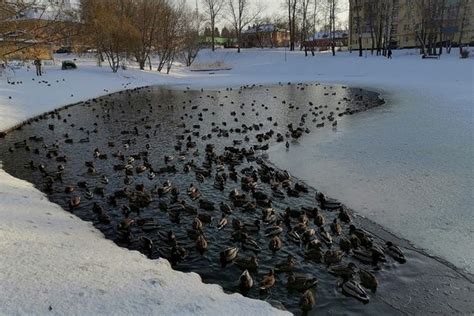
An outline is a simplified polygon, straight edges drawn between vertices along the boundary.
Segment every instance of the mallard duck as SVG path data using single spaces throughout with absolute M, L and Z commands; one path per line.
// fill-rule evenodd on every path
M 140 239 L 141 240 L 143 244 L 143 248 L 147 256 L 150 257 L 152 253 L 153 249 L 153 242 L 150 238 L 143 236 L 141 236 Z
M 226 219 L 225 214 L 222 214 L 221 218 L 218 223 L 217 228 L 219 230 L 223 229 L 227 224 L 228 222 L 227 217 Z
M 312 310 L 316 304 L 316 300 L 312 290 L 308 288 L 303 294 L 299 302 L 299 306 L 302 311 L 304 316 L 308 314 L 308 312 Z
M 196 247 L 201 254 L 203 254 L 208 248 L 208 243 L 206 239 L 203 234 L 200 234 L 197 239 L 196 242 Z
M 325 223 L 325 219 L 323 215 L 316 209 L 314 217 L 314 224 L 319 227 L 322 227 Z
M 160 228 L 159 224 L 157 223 L 152 219 L 151 219 L 143 222 L 141 226 L 142 230 L 146 232 L 150 232 L 156 230 Z
M 317 248 L 311 248 L 307 250 L 305 254 L 305 258 L 309 260 L 312 260 L 319 263 L 322 260 L 323 256 L 321 249 Z
M 322 241 L 329 247 L 333 246 L 332 245 L 332 238 L 328 232 L 326 231 L 324 227 L 320 227 L 318 234 L 321 240 Z
M 243 223 L 242 225 L 242 229 L 247 232 L 250 233 L 255 233 L 259 231 L 260 230 L 261 222 L 261 221 L 257 219 L 258 220 L 252 221 L 254 222 Z
M 341 250 L 345 251 L 346 253 L 350 251 L 352 248 L 352 244 L 350 240 L 344 237 L 341 237 L 339 241 L 339 245 Z
M 288 255 L 286 259 L 285 260 L 281 262 L 276 264 L 276 271 L 279 272 L 291 272 L 297 266 L 297 262 L 292 255 Z
M 288 236 L 289 240 L 297 244 L 298 245 L 300 245 L 302 241 L 301 237 L 296 231 L 292 230 L 288 232 Z
M 246 269 L 250 271 L 255 271 L 257 270 L 259 265 L 258 258 L 255 256 L 250 256 L 252 257 L 244 258 L 236 258 L 234 261 L 235 264 L 239 267 L 243 269 Z
M 341 262 L 343 255 L 344 257 L 344 252 L 340 251 L 332 250 L 327 250 L 324 255 L 324 264 L 325 262 L 328 266 L 332 264 L 337 264 Z
M 72 198 L 71 198 L 69 202 L 69 205 L 70 209 L 76 208 L 80 205 L 81 201 L 81 197 L 80 196 L 76 196 Z
M 192 225 L 192 229 L 197 230 L 201 230 L 203 226 L 202 221 L 197 217 L 196 217 L 193 222 Z
M 363 249 L 354 249 L 353 252 L 353 257 L 359 260 L 364 263 L 369 264 L 375 264 L 377 263 L 377 259 L 376 259 L 371 251 Z
M 260 281 L 259 287 L 260 291 L 266 291 L 272 287 L 273 287 L 275 283 L 275 278 L 274 271 L 272 268 L 267 275 Z
M 65 189 L 65 193 L 71 193 L 75 191 L 75 190 L 74 186 L 66 186 Z
M 351 296 L 363 302 L 364 303 L 368 303 L 370 299 L 366 292 L 361 286 L 360 284 L 353 280 L 345 281 L 342 285 L 342 289 L 343 293 L 349 296 Z
M 283 245 L 282 241 L 279 236 L 275 236 L 270 240 L 269 245 L 269 249 L 275 252 L 281 249 Z
M 283 232 L 283 228 L 281 226 L 275 225 L 270 227 L 269 227 L 265 229 L 265 237 L 271 237 L 279 235 Z
M 333 265 L 328 268 L 328 272 L 334 275 L 338 276 L 342 278 L 346 281 L 352 279 L 357 270 L 357 266 L 353 263 L 351 262 L 346 265 L 341 264 L 337 265 Z
M 224 267 L 229 263 L 233 261 L 237 256 L 239 249 L 236 247 L 230 247 L 220 252 L 220 261 L 222 265 L 222 267 Z
M 365 288 L 369 289 L 373 292 L 376 292 L 378 285 L 378 281 L 376 277 L 372 273 L 368 271 L 360 268 L 358 272 L 361 283 Z
M 246 295 L 253 286 L 253 280 L 248 270 L 245 270 L 241 275 L 239 279 L 239 288 L 242 294 Z
M 305 291 L 317 285 L 318 281 L 317 278 L 304 276 L 295 276 L 294 274 L 290 274 L 287 279 L 287 283 L 286 286 L 289 291 Z
M 232 214 L 232 208 L 227 204 L 223 202 L 221 202 L 220 205 L 220 210 L 224 213 L 230 215 L 228 214 Z
M 406 263 L 406 259 L 404 254 L 401 249 L 401 248 L 394 244 L 390 241 L 387 241 L 386 244 L 386 252 L 393 258 L 400 263 Z
M 338 222 L 336 218 L 335 218 L 331 224 L 330 226 L 332 231 L 334 235 L 338 236 L 341 235 L 342 231 L 342 227 L 341 226 Z
M 257 241 L 256 241 L 248 236 L 247 234 L 243 234 L 242 239 L 242 247 L 247 250 L 249 250 L 255 252 L 260 252 L 261 250 L 260 246 L 258 245 Z

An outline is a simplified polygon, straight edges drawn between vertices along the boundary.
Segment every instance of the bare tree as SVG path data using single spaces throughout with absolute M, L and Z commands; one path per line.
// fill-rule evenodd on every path
M 285 0 L 286 10 L 287 8 L 288 20 L 288 26 L 290 34 L 290 51 L 294 51 L 295 47 L 296 37 L 296 24 L 297 26 L 296 20 L 297 6 L 298 0 Z
M 231 23 L 237 38 L 237 43 L 238 53 L 240 53 L 241 47 L 242 35 L 242 31 L 248 26 L 252 23 L 256 21 L 259 16 L 261 12 L 261 7 L 257 7 L 253 8 L 250 4 L 249 0 L 228 0 L 228 9 L 230 16 L 230 23 Z
M 215 35 L 216 23 L 221 13 L 221 12 L 224 7 L 224 1 L 226 0 L 202 0 L 205 8 L 204 12 L 210 24 L 211 32 L 211 45 L 212 51 L 215 51 Z
M 301 13 L 300 14 L 302 18 L 301 22 L 300 43 L 300 50 L 302 50 L 304 45 L 304 42 L 307 40 L 309 27 L 309 23 L 308 19 L 309 11 L 311 0 L 301 0 L 301 5 L 300 9 Z
M 85 30 L 84 31 L 98 49 L 100 56 L 104 54 L 113 72 L 117 72 L 123 61 L 129 56 L 132 49 L 132 45 L 136 44 L 139 37 L 139 32 L 131 23 L 132 2 L 125 0 L 85 0 L 82 4 L 83 15 L 88 18 L 84 21 Z
M 199 32 L 201 28 L 201 18 L 197 10 L 191 10 L 187 8 L 183 10 L 182 19 L 182 25 L 181 44 L 179 56 L 182 61 L 189 67 L 194 61 L 197 56 L 200 49 L 199 36 Z
M 470 9 L 470 1 L 473 1 L 471 0 L 460 0 L 458 5 L 458 9 L 459 33 L 459 37 L 458 41 L 459 49 L 460 54 L 464 53 L 463 52 L 462 42 L 464 34 L 466 27 L 468 24 L 469 17 L 470 17 L 472 13 Z
M 133 54 L 141 70 L 145 69 L 145 64 L 153 50 L 153 42 L 158 30 L 159 20 L 163 14 L 162 10 L 165 5 L 165 0 L 136 0 L 133 7 L 132 22 L 133 26 L 138 30 L 139 36 L 133 48 Z
M 331 46 L 332 54 L 334 57 L 336 52 L 335 48 L 336 44 L 335 40 L 336 24 L 336 19 L 337 19 L 336 15 L 336 11 L 338 7 L 338 0 L 328 0 L 329 14 L 329 22 L 330 32 Z
M 77 12 L 68 9 L 62 2 L 58 3 L 45 3 L 35 0 L 22 0 L 12 1 L 0 0 L 0 37 L 4 42 L 0 50 L 0 58 L 6 60 L 13 58 L 19 58 L 18 56 L 25 52 L 36 51 L 39 46 L 52 44 L 61 45 L 79 33 L 79 29 L 77 26 Z

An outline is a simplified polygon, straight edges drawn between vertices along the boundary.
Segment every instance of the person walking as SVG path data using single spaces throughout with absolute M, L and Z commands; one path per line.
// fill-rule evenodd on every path
M 392 51 L 390 47 L 388 50 L 387 58 L 389 59 L 392 59 Z
M 37 57 L 34 61 L 34 64 L 36 68 L 36 75 L 38 76 L 42 76 L 42 67 L 41 60 L 38 58 Z

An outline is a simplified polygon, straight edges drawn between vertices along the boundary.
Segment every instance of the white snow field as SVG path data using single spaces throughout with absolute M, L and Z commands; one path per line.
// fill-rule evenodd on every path
M 169 76 L 130 68 L 114 75 L 106 65 L 99 69 L 93 60 L 78 59 L 79 70 L 60 71 L 60 62 L 45 68 L 46 72 L 39 83 L 32 70 L 18 69 L 8 79 L 22 84 L 10 85 L 4 77 L 0 77 L 0 130 L 5 130 L 35 115 L 61 106 L 123 89 L 155 84 L 165 84 L 195 88 L 225 87 L 246 84 L 268 84 L 282 82 L 307 82 L 338 83 L 380 91 L 388 102 L 381 108 L 358 114 L 338 126 L 337 131 L 323 130 L 292 145 L 289 152 L 277 147 L 271 148 L 270 159 L 279 166 L 333 197 L 341 200 L 360 214 L 368 217 L 398 235 L 470 272 L 474 272 L 473 185 L 473 83 L 474 59 L 460 60 L 454 48 L 451 55 L 443 55 L 440 60 L 422 60 L 414 50 L 396 51 L 392 60 L 374 56 L 359 58 L 356 53 L 339 53 L 335 58 L 323 52 L 308 58 L 301 52 L 287 53 L 283 50 L 250 49 L 238 54 L 233 50 L 202 51 L 197 62 L 204 64 L 219 62 L 231 66 L 232 71 L 192 72 L 183 67 L 176 67 Z M 122 249 L 105 239 L 95 228 L 48 202 L 45 196 L 27 183 L 16 179 L 0 170 L 0 246 L 2 258 L 0 262 L 0 312 L 8 314 L 43 314 L 51 304 L 53 313 L 64 314 L 253 314 L 263 315 L 278 312 L 266 303 L 226 294 L 217 286 L 203 285 L 197 275 L 174 272 L 164 260 L 152 261 L 137 253 Z

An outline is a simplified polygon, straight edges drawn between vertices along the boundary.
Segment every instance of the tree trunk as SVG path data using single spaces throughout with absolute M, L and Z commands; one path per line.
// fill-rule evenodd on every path
M 211 18 L 211 48 L 214 53 L 215 50 L 215 22 L 213 18 Z

